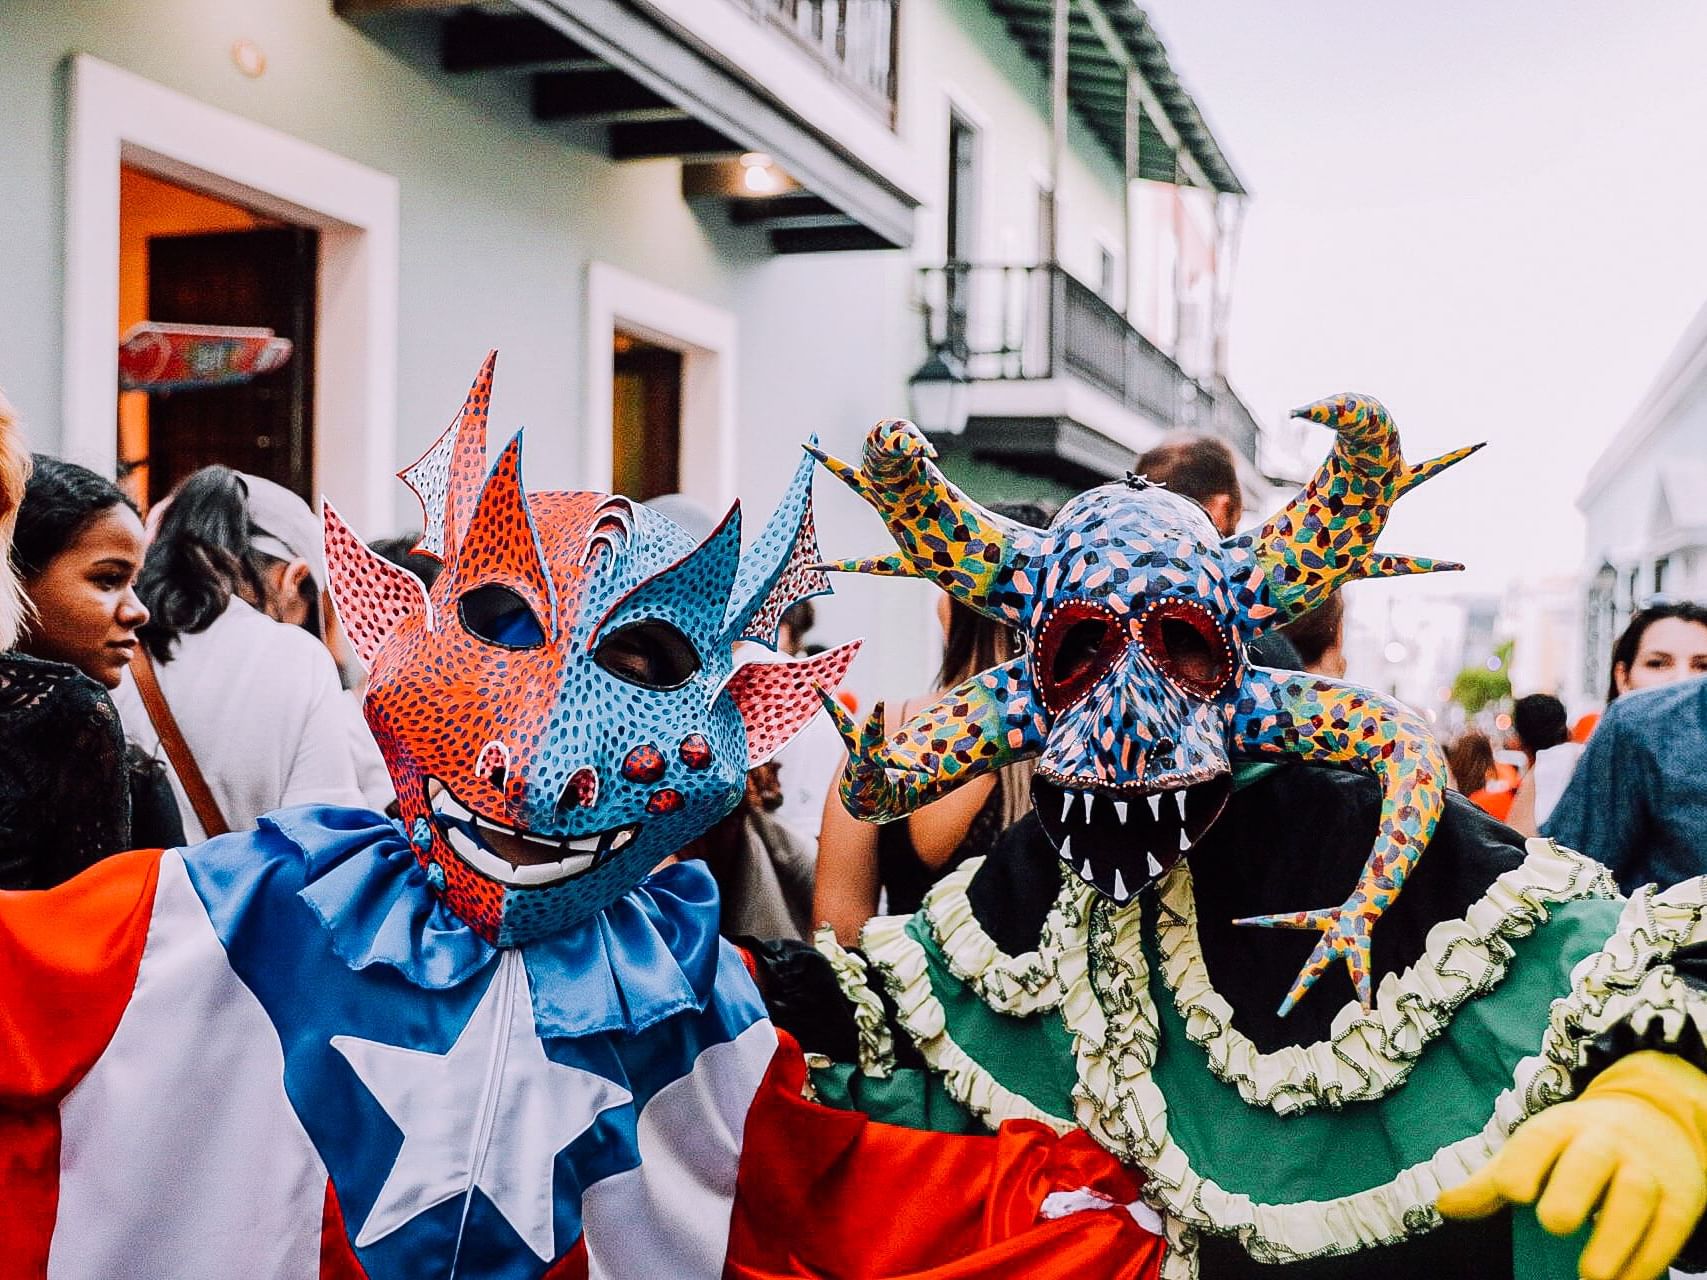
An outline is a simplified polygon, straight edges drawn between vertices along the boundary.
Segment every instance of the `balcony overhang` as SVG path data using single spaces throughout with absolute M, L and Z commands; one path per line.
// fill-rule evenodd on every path
M 917 197 L 893 177 L 899 145 L 869 107 L 821 75 L 822 93 L 847 113 L 871 113 L 863 134 L 878 162 L 856 153 L 807 115 L 791 108 L 749 73 L 653 7 L 614 0 L 506 0 L 474 6 L 447 0 L 333 0 L 337 12 L 383 43 L 398 29 L 412 32 L 404 46 L 418 46 L 420 23 L 436 23 L 441 69 L 457 76 L 525 78 L 533 120 L 563 133 L 566 141 L 602 147 L 614 161 L 675 157 L 697 172 L 684 176 L 684 197 L 722 199 L 737 224 L 764 228 L 775 252 L 905 248 L 911 245 Z M 788 177 L 786 191 L 751 197 L 714 180 L 717 169 L 755 152 L 765 155 Z M 728 21 L 745 24 L 758 20 L 731 3 Z M 776 51 L 785 64 L 793 51 Z
M 1116 162 L 1125 158 L 1129 83 L 1138 97 L 1137 177 L 1171 183 L 1185 183 L 1230 195 L 1243 196 L 1247 191 L 1214 137 L 1197 106 L 1172 69 L 1165 49 L 1136 0 L 1072 0 L 1067 35 L 1067 96 L 1074 109 Z M 990 7 L 1004 22 L 1016 43 L 1047 73 L 1051 57 L 1053 0 L 989 0 Z

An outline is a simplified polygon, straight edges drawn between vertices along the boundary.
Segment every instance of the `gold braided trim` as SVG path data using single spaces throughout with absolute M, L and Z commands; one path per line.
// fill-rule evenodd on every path
M 813 946 L 828 962 L 843 994 L 850 1004 L 857 1034 L 857 1064 L 862 1074 L 875 1077 L 888 1077 L 895 1067 L 895 1056 L 893 1038 L 881 998 L 869 987 L 867 966 L 864 958 L 839 946 L 832 927 L 823 924 L 814 934 Z
M 931 888 L 924 900 L 921 913 L 952 974 L 968 985 L 990 1009 L 1021 1017 L 1057 1008 L 1061 996 L 1053 969 L 1044 958 L 1055 950 L 1061 924 L 1057 907 L 1046 920 L 1037 949 L 1010 957 L 1004 954 L 975 917 L 966 892 L 985 858 L 971 858 Z
M 1029 1119 L 1042 1122 L 1061 1134 L 1076 1127 L 1070 1119 L 1052 1116 L 998 1082 L 953 1040 L 947 1029 L 945 1012 L 930 987 L 927 956 L 923 946 L 905 932 L 908 917 L 878 917 L 867 923 L 861 935 L 861 948 L 884 979 L 885 986 L 897 1007 L 898 1020 L 918 1048 L 929 1067 L 941 1075 L 948 1094 L 992 1129 L 1007 1119 Z
M 1353 999 L 1336 1014 L 1329 1039 L 1263 1053 L 1233 1025 L 1231 1004 L 1211 986 L 1197 928 L 1196 903 L 1189 874 L 1168 877 L 1160 892 L 1157 933 L 1161 970 L 1190 1039 L 1205 1051 L 1213 1075 L 1237 1087 L 1243 1101 L 1284 1115 L 1324 1106 L 1332 1108 L 1384 1096 L 1404 1083 L 1426 1045 L 1444 1031 L 1464 1002 L 1492 991 L 1505 976 L 1514 954 L 1510 942 L 1527 936 L 1550 917 L 1550 905 L 1581 899 L 1615 897 L 1616 889 L 1603 866 L 1544 839 L 1531 839 L 1523 863 L 1499 876 L 1461 919 L 1443 920 L 1430 928 L 1422 955 L 1405 972 L 1387 974 L 1378 988 L 1373 1008 L 1367 1012 Z

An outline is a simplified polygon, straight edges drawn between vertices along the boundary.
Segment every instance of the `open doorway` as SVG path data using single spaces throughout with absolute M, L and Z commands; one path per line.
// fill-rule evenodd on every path
M 126 165 L 119 176 L 119 333 L 141 322 L 268 328 L 292 343 L 292 356 L 283 366 L 240 385 L 199 387 L 173 391 L 123 391 L 119 398 L 117 454 L 121 479 L 133 498 L 147 507 L 197 468 L 216 462 L 272 479 L 311 500 L 314 496 L 315 308 L 319 267 L 319 233 Z
M 649 341 L 621 328 L 612 334 L 612 490 L 641 502 L 682 489 L 681 448 L 682 399 L 684 359 L 682 352 Z

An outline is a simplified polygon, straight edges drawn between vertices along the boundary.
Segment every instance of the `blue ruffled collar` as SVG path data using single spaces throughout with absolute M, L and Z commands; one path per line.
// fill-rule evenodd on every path
M 719 905 L 715 883 L 702 862 L 684 861 L 660 869 L 615 903 L 562 934 L 518 947 L 528 973 L 536 1023 L 543 1036 L 576 1037 L 602 1032 L 636 1033 L 676 1013 L 705 1008 L 711 996 L 719 958 Z M 354 970 L 385 963 L 422 988 L 443 989 L 459 985 L 492 963 L 499 950 L 449 911 L 432 891 L 400 826 L 365 810 L 313 806 L 279 812 L 259 820 L 302 852 L 305 883 L 299 894 L 328 929 L 335 953 Z

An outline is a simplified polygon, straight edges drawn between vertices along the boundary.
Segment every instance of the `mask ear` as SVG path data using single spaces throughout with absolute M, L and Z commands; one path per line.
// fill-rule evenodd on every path
M 337 609 L 339 620 L 364 666 L 371 669 L 379 651 L 400 622 L 414 615 L 422 618 L 429 629 L 433 627 L 432 606 L 418 577 L 371 551 L 342 520 L 330 503 L 324 503 L 325 550 L 329 580 L 328 587 Z
M 447 565 L 454 561 L 456 548 L 468 527 L 486 475 L 486 428 L 496 356 L 496 350 L 489 352 L 456 419 L 426 454 L 397 475 L 419 496 L 423 510 L 424 532 L 417 549 Z
M 790 741 L 823 706 L 823 694 L 835 692 L 863 642 L 855 640 L 805 660 L 749 663 L 739 668 L 725 685 L 724 693 L 731 698 L 746 728 L 749 769 L 765 762 Z

